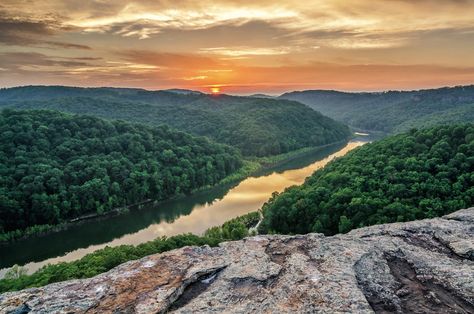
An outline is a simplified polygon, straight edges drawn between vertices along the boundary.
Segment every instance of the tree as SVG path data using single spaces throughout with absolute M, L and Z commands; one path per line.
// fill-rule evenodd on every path
M 15 264 L 5 273 L 4 278 L 5 279 L 10 279 L 10 280 L 14 279 L 18 279 L 26 275 L 27 273 L 27 268 L 19 266 L 20 265 Z
M 271 198 L 262 208 L 264 218 L 259 227 L 260 232 L 300 233 L 313 232 L 322 232 L 329 235 L 368 225 L 435 217 L 449 213 L 456 210 L 474 205 L 472 194 L 474 165 L 474 158 L 469 155 L 469 145 L 466 141 L 466 135 L 473 127 L 471 123 L 466 125 L 441 126 L 428 129 L 413 130 L 409 133 L 393 136 L 364 146 L 330 163 L 310 176 L 302 186 L 289 188 L 282 193 Z
M 352 221 L 345 216 L 343 215 L 344 216 L 340 216 L 339 223 L 338 227 L 339 233 L 345 233 L 351 230 L 353 226 L 352 225 Z
M 242 167 L 242 158 L 236 149 L 164 127 L 153 128 L 119 121 L 112 122 L 86 116 L 73 116 L 50 111 L 7 111 L 0 112 L 0 239 L 11 239 L 30 232 L 37 225 L 53 225 L 87 214 L 103 214 L 119 206 L 135 203 L 151 198 L 161 200 L 183 193 L 188 193 L 200 187 L 215 184 Z M 198 179 L 196 174 L 202 170 L 205 174 Z

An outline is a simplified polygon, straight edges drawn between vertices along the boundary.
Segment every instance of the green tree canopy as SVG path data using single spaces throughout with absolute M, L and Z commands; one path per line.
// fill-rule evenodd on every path
M 263 207 L 264 218 L 260 226 L 260 232 L 300 233 L 319 232 L 330 234 L 348 231 L 353 228 L 376 224 L 436 217 L 474 205 L 474 127 L 471 123 L 462 125 L 442 126 L 421 130 L 413 130 L 408 133 L 390 137 L 376 142 L 365 145 L 332 162 L 306 179 L 304 185 L 287 188 L 283 193 L 274 195 Z
M 345 140 L 351 135 L 348 127 L 325 116 L 300 103 L 281 99 L 269 99 L 249 97 L 240 97 L 225 95 L 207 95 L 199 93 L 184 94 L 167 91 L 149 91 L 137 89 L 99 88 L 82 88 L 58 86 L 27 86 L 0 90 L 0 108 L 29 109 L 51 109 L 66 112 L 92 115 L 108 119 L 117 119 L 157 126 L 165 124 L 173 128 L 201 136 L 206 136 L 218 142 L 238 148 L 244 156 L 267 156 L 280 154 L 306 147 L 318 146 Z M 136 147 L 137 152 L 141 148 Z
M 121 121 L 108 121 L 89 116 L 69 115 L 51 111 L 19 111 L 5 110 L 0 113 L 0 234 L 37 225 L 53 225 L 90 213 L 103 213 L 118 207 L 150 199 L 162 200 L 183 193 L 189 193 L 196 188 L 215 184 L 241 167 L 242 163 L 240 153 L 234 148 L 212 142 L 204 137 L 196 137 L 164 127 L 153 128 Z

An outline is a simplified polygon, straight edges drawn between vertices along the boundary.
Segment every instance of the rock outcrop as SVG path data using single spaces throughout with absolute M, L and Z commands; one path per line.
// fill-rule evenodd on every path
M 366 313 L 374 312 L 423 313 L 429 312 L 448 313 L 474 313 L 474 209 L 466 209 L 435 219 L 375 226 L 354 230 L 348 234 L 329 237 L 318 234 L 295 236 L 255 236 L 239 241 L 223 243 L 218 247 L 188 247 L 126 263 L 94 278 L 64 282 L 0 295 L 0 312 L 5 313 L 150 313 L 174 312 L 181 313 Z

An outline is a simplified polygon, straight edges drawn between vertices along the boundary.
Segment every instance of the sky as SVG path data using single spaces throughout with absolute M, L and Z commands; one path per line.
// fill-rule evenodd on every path
M 206 92 L 217 91 L 233 94 L 247 94 L 258 93 L 279 94 L 286 91 L 312 89 L 330 89 L 350 91 L 371 91 L 425 88 L 474 84 L 474 0 L 308 0 L 304 1 L 246 0 L 213 1 L 157 0 L 132 1 L 76 0 L 0 0 L 0 87 L 28 85 L 58 85 L 136 87 L 150 89 L 187 88 Z

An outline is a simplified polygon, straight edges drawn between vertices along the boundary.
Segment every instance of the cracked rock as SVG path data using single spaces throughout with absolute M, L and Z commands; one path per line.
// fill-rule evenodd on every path
M 432 312 L 455 313 L 474 313 L 474 209 L 465 209 L 440 218 L 375 226 L 354 230 L 344 235 L 325 237 L 320 234 L 290 236 L 274 235 L 250 237 L 240 241 L 222 243 L 219 247 L 187 247 L 125 263 L 105 273 L 89 279 L 75 280 L 0 295 L 0 313 L 7 313 L 283 313 L 421 313 Z

